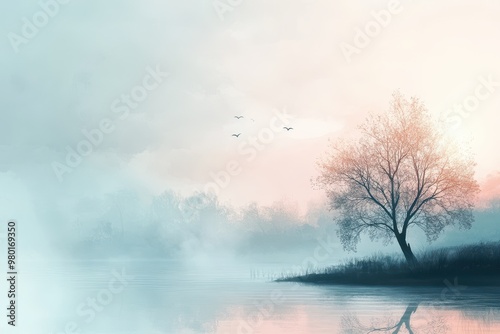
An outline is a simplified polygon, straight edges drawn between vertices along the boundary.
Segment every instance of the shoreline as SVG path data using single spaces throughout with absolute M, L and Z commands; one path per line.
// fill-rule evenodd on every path
M 316 272 L 307 272 L 301 275 L 285 276 L 274 281 L 277 282 L 294 282 L 336 285 L 392 286 L 441 286 L 446 285 L 450 287 L 457 286 L 491 286 L 496 287 L 500 286 L 500 241 L 495 242 L 472 244 L 431 250 L 420 254 L 418 265 L 411 270 L 405 260 L 399 255 L 384 255 L 380 254 L 360 259 L 352 259 L 342 264 L 323 269 L 316 269 Z
M 277 279 L 273 282 L 292 282 L 308 284 L 325 285 L 341 285 L 364 286 L 397 287 L 415 287 L 419 286 L 426 287 L 438 287 L 447 286 L 454 288 L 471 286 L 478 287 L 500 287 L 500 277 L 496 275 L 482 275 L 478 276 L 460 275 L 432 276 L 419 278 L 413 277 L 375 277 L 368 275 L 364 277 L 338 277 L 328 274 L 310 274 L 308 275 Z

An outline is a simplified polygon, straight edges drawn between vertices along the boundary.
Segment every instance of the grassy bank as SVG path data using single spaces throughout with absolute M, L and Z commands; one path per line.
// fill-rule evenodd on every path
M 390 286 L 399 285 L 427 285 L 443 286 L 448 279 L 449 284 L 454 284 L 456 278 L 459 285 L 494 286 L 500 286 L 500 242 L 467 245 L 458 247 L 437 249 L 424 252 L 416 255 L 420 265 L 411 271 L 403 257 L 378 255 L 360 259 L 352 259 L 340 265 L 297 276 L 283 277 L 276 281 L 327 284 L 386 285 Z

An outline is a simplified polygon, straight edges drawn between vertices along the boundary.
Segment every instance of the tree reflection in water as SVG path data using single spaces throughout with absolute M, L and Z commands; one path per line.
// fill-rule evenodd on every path
M 419 321 L 418 324 L 412 324 L 411 319 L 417 310 L 420 302 L 410 302 L 405 311 L 399 319 L 389 316 L 382 318 L 371 319 L 370 324 L 368 325 L 363 324 L 355 314 L 348 314 L 343 316 L 341 321 L 343 333 L 352 334 L 386 333 L 388 334 L 407 333 L 411 334 L 428 333 L 438 334 L 447 333 L 448 331 L 444 318 L 435 314 L 425 316 L 424 319 L 418 319 L 423 321 Z

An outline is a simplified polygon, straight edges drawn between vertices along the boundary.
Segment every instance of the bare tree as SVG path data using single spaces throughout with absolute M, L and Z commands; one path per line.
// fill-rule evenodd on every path
M 319 163 L 321 174 L 316 181 L 319 187 L 326 190 L 331 209 L 338 211 L 339 237 L 345 249 L 354 251 L 363 232 L 367 232 L 372 240 L 381 239 L 386 243 L 396 239 L 411 269 L 418 263 L 407 240 L 408 230 L 412 227 L 418 227 L 424 231 L 429 242 L 436 240 L 446 226 L 456 224 L 464 228 L 469 228 L 474 220 L 472 213 L 474 198 L 479 190 L 478 185 L 474 178 L 474 162 L 470 154 L 458 148 L 445 134 L 433 120 L 426 108 L 417 98 L 406 99 L 396 91 L 387 113 L 370 116 L 360 128 L 360 135 L 358 141 L 336 143 L 325 159 Z

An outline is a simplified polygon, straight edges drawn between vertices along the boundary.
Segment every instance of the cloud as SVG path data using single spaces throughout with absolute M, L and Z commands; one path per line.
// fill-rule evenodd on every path
M 243 170 L 220 195 L 223 200 L 242 205 L 252 201 L 270 203 L 288 196 L 302 204 L 321 195 L 312 191 L 309 179 L 315 176 L 315 162 L 327 145 L 327 139 L 349 135 L 368 112 L 387 110 L 391 92 L 399 87 L 404 94 L 420 96 L 432 112 L 438 114 L 463 101 L 475 87 L 477 76 L 491 74 L 500 80 L 498 61 L 500 50 L 497 40 L 500 24 L 495 15 L 500 4 L 490 3 L 478 4 L 470 0 L 433 3 L 405 1 L 403 12 L 348 65 L 345 61 L 338 43 L 352 41 L 356 26 L 363 26 L 371 17 L 369 12 L 387 7 L 387 1 L 354 2 L 350 1 L 247 1 L 227 13 L 227 20 L 221 21 L 210 1 L 199 3 L 154 0 L 105 2 L 93 0 L 68 3 L 34 39 L 16 55 L 6 40 L 0 46 L 5 66 L 0 69 L 2 112 L 0 127 L 0 182 L 3 189 L 22 188 L 23 192 L 11 191 L 6 195 L 13 203 L 27 203 L 30 218 L 48 229 L 59 227 L 76 215 L 67 208 L 87 197 L 97 198 L 124 189 L 157 194 L 167 189 L 182 191 L 187 186 L 200 189 L 211 180 L 210 173 L 220 171 L 233 159 L 240 162 Z M 125 120 L 118 121 L 115 131 L 60 184 L 51 167 L 51 162 L 65 160 L 67 146 L 73 147 L 83 139 L 82 130 L 95 128 L 104 117 L 110 117 L 110 104 L 118 97 L 140 83 L 146 67 L 158 64 L 171 73 L 165 83 Z M 492 154 L 492 143 L 498 142 L 498 113 L 500 94 L 500 89 L 463 122 L 463 127 L 475 134 L 474 150 L 482 176 L 496 170 L 500 157 Z M 294 130 L 276 134 L 275 139 L 250 162 L 238 153 L 238 144 L 268 125 L 273 113 L 286 106 L 295 119 L 289 124 Z M 40 7 L 36 4 L 10 2 L 1 5 L 0 18 L 6 31 L 19 32 L 23 17 L 32 15 Z M 495 174 L 483 182 L 481 200 L 486 203 L 498 197 L 499 176 Z M 235 114 L 245 115 L 244 123 L 234 121 Z M 239 140 L 230 137 L 236 131 L 243 133 Z
M 494 203 L 500 200 L 500 170 L 494 174 L 489 174 L 486 178 L 481 184 L 481 191 L 478 197 L 478 202 L 480 207 L 488 207 Z

